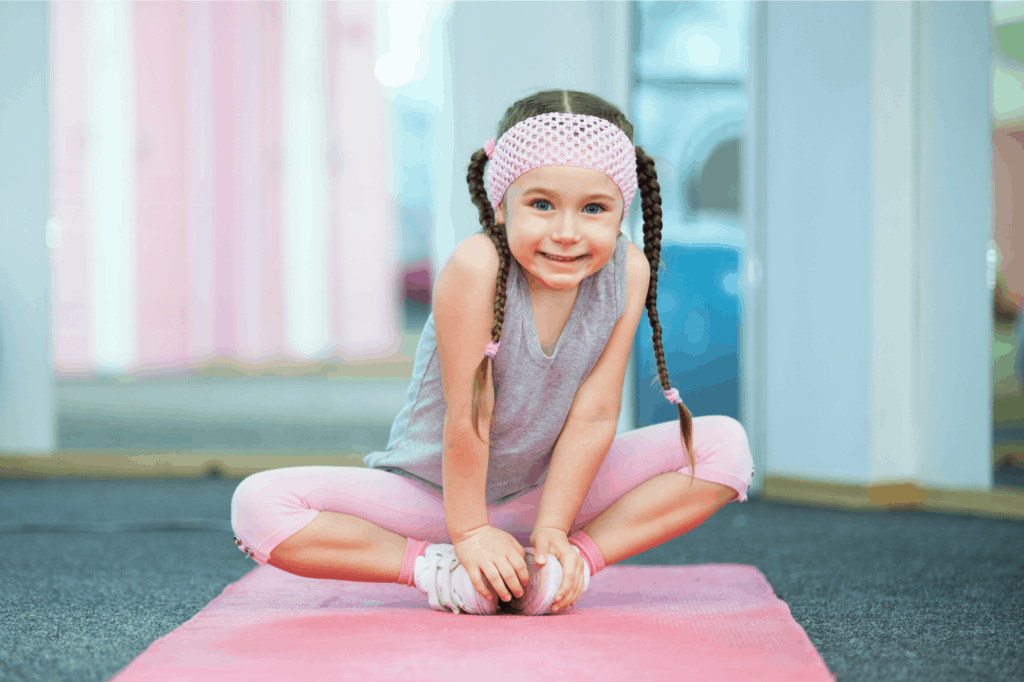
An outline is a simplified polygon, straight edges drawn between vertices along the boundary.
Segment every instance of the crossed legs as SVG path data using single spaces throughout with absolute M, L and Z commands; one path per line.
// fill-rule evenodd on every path
M 258 473 L 240 485 L 232 502 L 232 522 L 239 537 L 255 550 L 254 559 L 302 576 L 374 582 L 397 581 L 409 536 L 433 542 L 448 542 L 441 497 L 409 479 L 378 470 L 331 467 L 298 467 Z M 697 527 L 732 499 L 744 499 L 752 470 L 745 432 L 735 419 L 714 416 L 695 418 L 694 440 L 699 478 L 692 479 L 680 445 L 678 423 L 668 422 L 622 434 L 614 442 L 585 499 L 571 532 L 581 528 L 590 536 L 609 565 L 659 545 Z M 504 506 L 489 508 L 490 523 L 523 539 L 532 529 L 541 492 L 540 488 Z

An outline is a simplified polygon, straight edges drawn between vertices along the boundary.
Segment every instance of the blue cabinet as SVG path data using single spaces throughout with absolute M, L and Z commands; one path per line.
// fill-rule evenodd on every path
M 693 416 L 721 415 L 739 418 L 739 333 L 740 303 L 737 282 L 741 259 L 740 248 L 723 244 L 663 242 L 658 281 L 657 312 L 662 328 L 662 340 L 670 381 Z M 678 418 L 678 409 L 664 397 L 655 360 L 650 320 L 645 308 L 635 337 L 637 366 L 636 379 L 636 406 L 637 428 Z

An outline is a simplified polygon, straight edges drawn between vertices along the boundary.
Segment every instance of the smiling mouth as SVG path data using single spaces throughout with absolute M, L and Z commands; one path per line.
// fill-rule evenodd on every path
M 565 263 L 574 262 L 579 260 L 585 257 L 585 255 L 575 257 L 571 258 L 565 258 L 557 257 L 541 252 L 539 253 L 546 258 L 555 262 L 561 262 Z

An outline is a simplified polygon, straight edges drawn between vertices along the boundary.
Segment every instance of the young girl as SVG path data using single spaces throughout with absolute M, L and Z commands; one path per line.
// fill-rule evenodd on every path
M 386 450 L 365 456 L 366 467 L 306 466 L 263 471 L 244 479 L 232 497 L 232 522 L 238 546 L 253 559 L 305 577 L 406 584 L 420 589 L 434 609 L 490 615 L 502 610 L 531 615 L 561 612 L 573 605 L 602 568 L 665 542 L 696 527 L 731 500 L 744 501 L 754 470 L 744 427 L 728 416 L 692 417 L 668 381 L 656 304 L 661 232 L 660 190 L 653 160 L 632 143 L 633 128 L 620 111 L 599 97 L 581 92 L 554 90 L 530 95 L 508 109 L 494 138 L 472 156 L 467 179 L 484 230 L 463 240 L 442 267 L 434 291 L 432 309 L 419 343 L 406 405 L 394 421 Z M 653 344 L 665 397 L 678 405 L 679 419 L 615 436 L 627 359 L 645 305 L 653 328 Z M 626 240 L 620 226 L 638 187 L 644 218 L 644 251 Z

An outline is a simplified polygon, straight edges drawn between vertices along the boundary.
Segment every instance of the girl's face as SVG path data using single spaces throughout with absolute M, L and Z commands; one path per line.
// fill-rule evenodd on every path
M 544 166 L 524 173 L 512 183 L 495 213 L 496 223 L 505 225 L 511 252 L 523 270 L 532 291 L 553 290 L 571 292 L 584 279 L 602 268 L 613 256 L 623 217 L 624 200 L 616 183 L 599 170 L 571 166 Z M 572 262 L 557 262 L 548 256 L 575 257 Z

